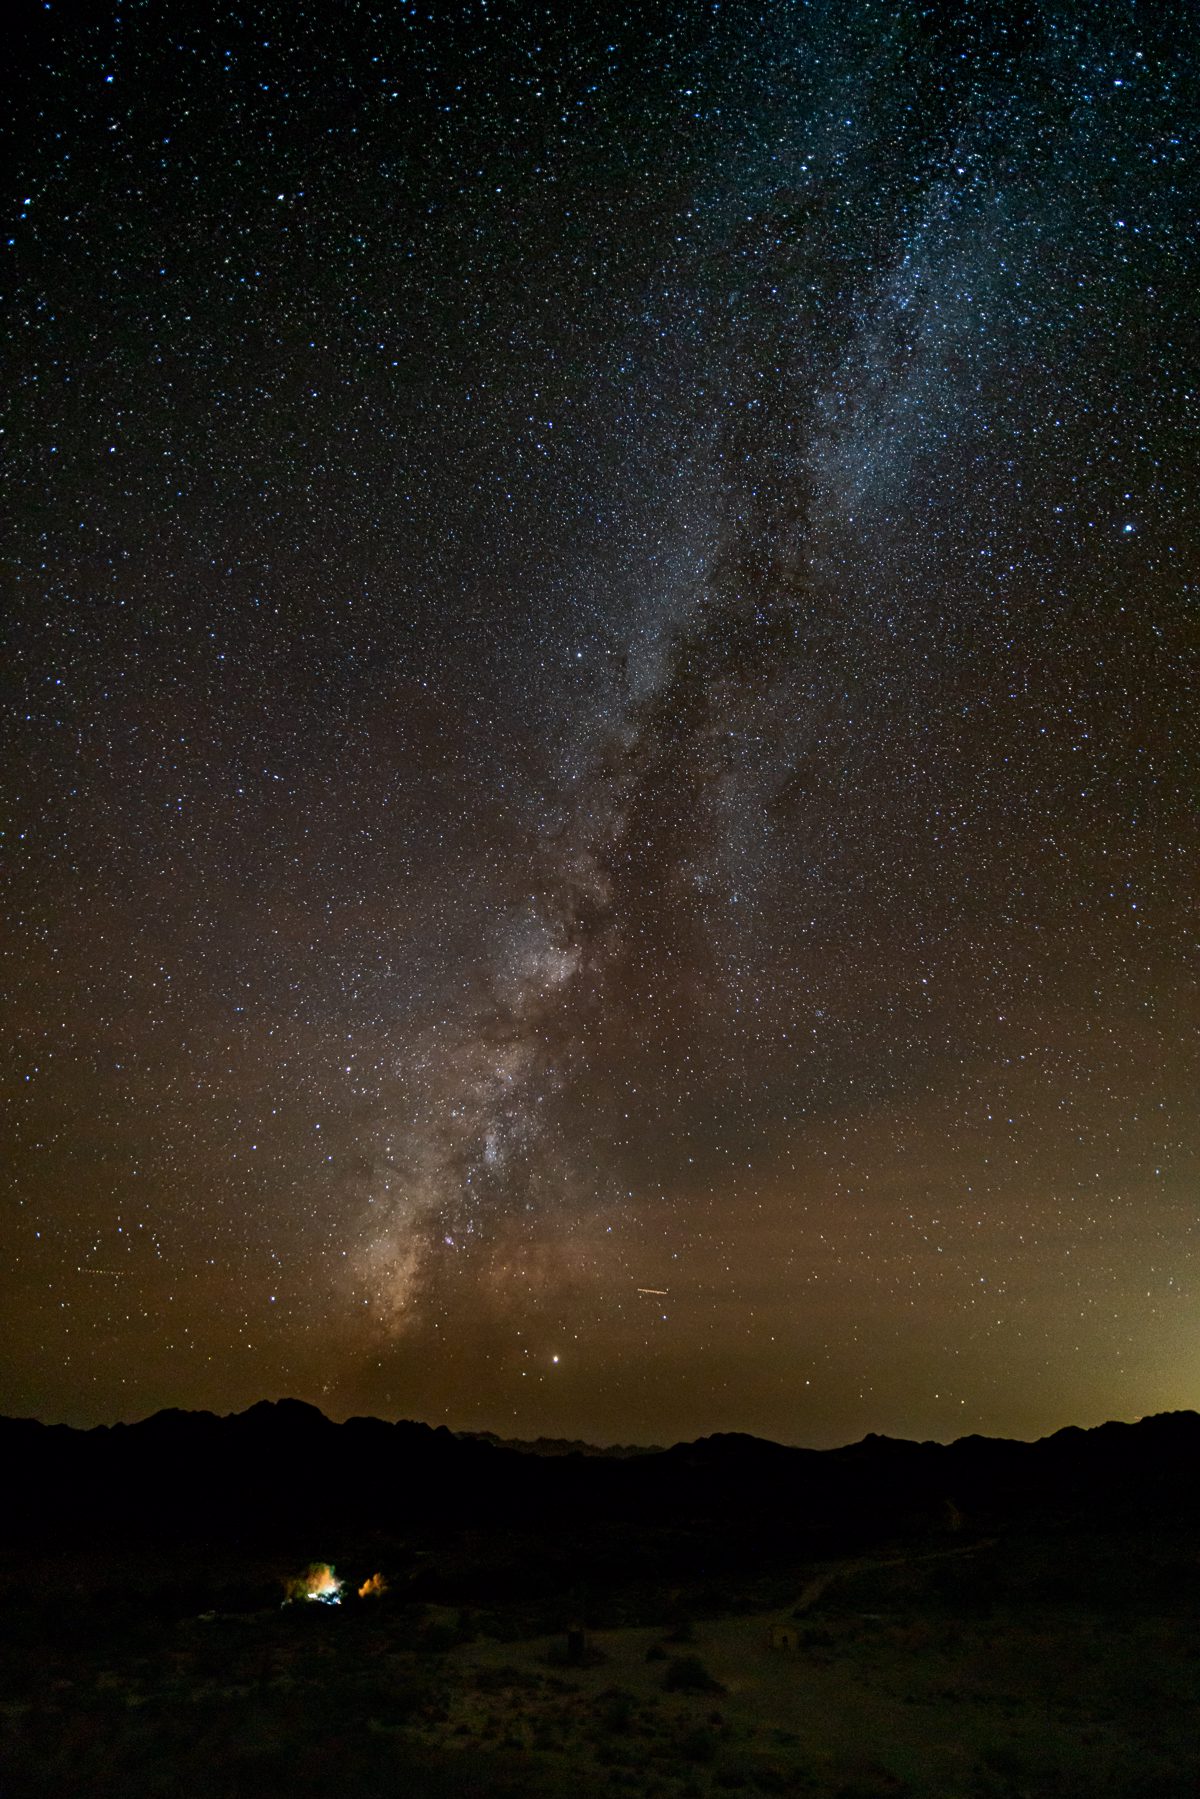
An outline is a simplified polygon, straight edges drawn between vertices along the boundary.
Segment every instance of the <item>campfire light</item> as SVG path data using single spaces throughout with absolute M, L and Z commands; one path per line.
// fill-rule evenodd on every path
M 340 1604 L 344 1582 L 336 1577 L 333 1567 L 329 1563 L 317 1562 L 309 1565 L 303 1574 L 290 1578 L 285 1584 L 286 1590 L 285 1605 L 294 1601 L 309 1600 L 327 1604 Z
M 376 1572 L 369 1577 L 358 1589 L 358 1597 L 365 1598 L 372 1596 L 381 1597 L 387 1590 L 387 1582 L 382 1573 Z

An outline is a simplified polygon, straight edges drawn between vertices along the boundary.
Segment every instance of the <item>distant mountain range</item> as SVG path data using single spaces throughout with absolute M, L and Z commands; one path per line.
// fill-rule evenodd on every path
M 459 1440 L 485 1443 L 495 1448 L 509 1450 L 519 1454 L 552 1457 L 579 1455 L 584 1457 L 625 1459 L 664 1453 L 661 1445 L 644 1446 L 630 1445 L 597 1446 L 579 1439 L 550 1438 L 542 1436 L 532 1440 L 502 1438 L 492 1432 L 480 1431 L 459 1431 L 454 1433 Z
M 572 1441 L 505 1442 L 488 1433 L 458 1433 L 413 1422 L 354 1418 L 338 1425 L 304 1402 L 282 1399 L 228 1417 L 166 1409 L 136 1424 L 80 1430 L 23 1419 L 0 1419 L 0 1525 L 30 1535 L 230 1533 L 242 1540 L 308 1527 L 401 1530 L 427 1522 L 531 1528 L 596 1521 L 654 1526 L 761 1520 L 790 1528 L 863 1534 L 962 1516 L 978 1524 L 1035 1510 L 1075 1515 L 1189 1511 L 1200 1468 L 1200 1416 L 1187 1410 L 1083 1430 L 1070 1426 L 1034 1443 L 969 1436 L 948 1445 L 869 1436 L 848 1447 L 822 1451 L 789 1447 L 742 1434 L 718 1434 L 665 1449 L 597 1448 Z

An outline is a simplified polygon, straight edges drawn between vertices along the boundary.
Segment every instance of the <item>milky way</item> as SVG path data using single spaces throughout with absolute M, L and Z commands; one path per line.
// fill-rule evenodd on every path
M 651 6 L 607 18 L 482 4 L 451 8 L 97 8 L 29 23 L 13 141 L 5 381 L 10 492 L 7 770 L 11 1135 L 5 1407 L 89 1421 L 180 1402 L 224 1409 L 267 1393 L 521 1433 L 664 1439 L 725 1427 L 822 1442 L 876 1428 L 925 1435 L 1036 1430 L 1195 1402 L 1196 988 L 1195 65 L 1184 9 Z

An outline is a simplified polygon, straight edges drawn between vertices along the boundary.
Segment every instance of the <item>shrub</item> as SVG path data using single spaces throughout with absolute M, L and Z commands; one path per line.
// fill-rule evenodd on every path
M 475 1670 L 474 1683 L 479 1692 L 494 1693 L 512 1689 L 526 1691 L 534 1689 L 541 1684 L 538 1678 L 514 1666 L 505 1665 L 501 1666 L 480 1666 Z
M 662 1683 L 664 1690 L 697 1693 L 722 1693 L 726 1690 L 711 1674 L 698 1656 L 690 1655 L 673 1658 L 665 1670 Z
M 633 1717 L 635 1701 L 632 1694 L 622 1689 L 614 1687 L 608 1689 L 599 1695 L 598 1720 L 605 1731 L 616 1734 L 624 1734 L 629 1731 Z
M 685 1760 L 695 1763 L 710 1763 L 715 1759 L 717 1745 L 715 1736 L 709 1729 L 697 1728 L 680 1737 L 678 1747 L 680 1756 Z

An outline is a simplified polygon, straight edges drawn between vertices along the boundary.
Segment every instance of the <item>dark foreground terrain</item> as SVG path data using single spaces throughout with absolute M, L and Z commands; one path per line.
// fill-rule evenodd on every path
M 337 1425 L 288 1402 L 227 1420 L 169 1414 L 123 1430 L 77 1433 L 0 1421 L 6 1476 L 0 1667 L 0 1794 L 137 1796 L 504 1795 L 919 1795 L 967 1799 L 1200 1793 L 1200 1561 L 1195 1502 L 1200 1420 L 1190 1413 L 1021 1444 L 907 1445 L 878 1439 L 825 1455 L 727 1437 L 641 1457 L 532 1456 L 417 1426 Z M 283 1600 L 287 1582 L 320 1558 L 345 1580 L 339 1605 Z M 388 1591 L 359 1598 L 356 1588 L 379 1570 Z

